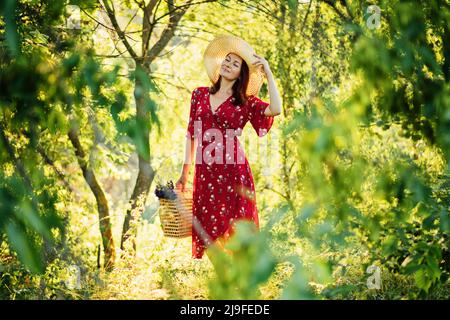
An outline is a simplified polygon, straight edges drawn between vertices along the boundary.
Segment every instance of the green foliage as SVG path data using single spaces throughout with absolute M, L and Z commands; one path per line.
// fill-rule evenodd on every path
M 450 70 L 448 62 L 448 44 L 450 16 L 449 4 L 444 1 L 433 0 L 422 3 L 418 9 L 416 1 L 385 1 L 379 4 L 387 23 L 378 31 L 368 33 L 359 39 L 352 54 L 351 65 L 353 72 L 359 70 L 363 73 L 364 81 L 361 88 L 366 93 L 375 94 L 377 102 L 371 106 L 375 118 L 380 112 L 381 120 L 390 123 L 394 121 L 402 124 L 402 135 L 418 140 L 422 136 L 431 143 L 439 145 L 449 161 L 449 150 L 450 150 L 448 109 L 449 103 L 449 80 Z
M 137 114 L 122 120 L 119 115 L 125 109 L 126 103 L 126 98 L 124 94 L 118 91 L 115 101 L 112 101 L 111 114 L 115 122 L 117 128 L 120 134 L 126 134 L 135 145 L 139 154 L 147 160 L 150 153 L 150 147 L 148 143 L 148 134 L 151 128 L 151 124 L 157 124 L 158 132 L 161 133 L 160 123 L 156 113 L 156 103 L 150 97 L 151 94 L 157 92 L 154 82 L 142 68 L 137 67 L 135 71 L 129 75 L 130 77 L 136 84 L 134 92 L 134 96 L 137 102 L 143 104 L 144 114 Z
M 210 284 L 211 299 L 255 299 L 260 298 L 257 290 L 260 285 L 266 282 L 274 270 L 276 261 L 272 253 L 268 249 L 268 245 L 267 241 L 268 235 L 264 233 L 257 233 L 254 224 L 249 222 L 240 221 L 236 225 L 236 233 L 227 244 L 224 248 L 232 252 L 231 256 L 214 246 L 208 249 L 208 253 L 211 257 L 217 276 Z
M 448 11 L 437 12 L 442 3 L 437 1 L 432 4 L 426 4 L 419 10 L 414 2 L 383 2 L 382 12 L 390 12 L 388 24 L 382 24 L 381 30 L 373 31 L 354 25 L 358 35 L 350 60 L 350 71 L 354 74 L 351 89 L 341 101 L 339 95 L 327 100 L 327 93 L 311 101 L 308 116 L 295 111 L 291 121 L 284 126 L 283 137 L 296 136 L 295 158 L 300 162 L 301 176 L 293 194 L 303 194 L 300 208 L 296 213 L 291 205 L 294 225 L 287 223 L 289 215 L 282 215 L 286 231 L 272 241 L 286 241 L 294 228 L 295 236 L 308 241 L 313 247 L 313 252 L 332 250 L 324 260 L 330 275 L 346 257 L 346 249 L 359 247 L 368 257 L 358 265 L 362 273 L 372 264 L 382 264 L 384 272 L 395 275 L 411 275 L 416 287 L 407 294 L 410 298 L 425 297 L 447 285 L 449 276 L 448 263 L 448 196 L 443 196 L 437 179 L 448 181 L 447 168 L 449 147 L 446 143 L 449 125 L 444 122 L 448 96 L 447 70 L 442 58 L 442 40 L 434 47 L 429 38 L 446 38 L 445 27 L 432 23 L 434 15 L 441 15 L 446 22 Z M 349 293 L 354 290 L 364 291 L 364 286 L 345 285 L 332 289 L 324 278 L 319 283 L 324 290 L 316 291 L 308 285 L 314 270 L 297 260 L 294 272 L 287 284 L 283 297 L 296 298 L 331 297 Z M 423 139 L 431 145 L 439 146 L 434 159 L 428 158 L 428 166 L 419 163 L 417 153 L 411 154 L 413 143 Z M 312 265 L 325 258 L 317 256 L 311 258 Z M 382 159 L 380 153 L 383 148 L 388 153 Z M 348 89 L 342 83 L 340 90 Z M 407 145 L 398 151 L 394 148 Z
M 47 257 L 45 253 L 49 247 L 53 247 L 64 240 L 59 237 L 64 231 L 62 220 L 64 213 L 55 208 L 59 199 L 55 185 L 56 179 L 48 174 L 41 161 L 46 148 L 41 141 L 63 137 L 77 121 L 71 115 L 79 113 L 86 104 L 100 108 L 111 105 L 112 101 L 104 91 L 115 83 L 118 70 L 117 66 L 110 71 L 102 71 L 100 65 L 94 58 L 94 52 L 81 46 L 75 47 L 69 39 L 70 35 L 66 33 L 62 35 L 70 48 L 69 52 L 60 52 L 54 38 L 54 28 L 61 22 L 64 6 L 62 2 L 42 2 L 39 8 L 27 1 L 9 1 L 2 3 L 0 14 L 5 23 L 5 32 L 0 34 L 7 39 L 0 44 L 1 67 L 0 72 L 0 106 L 1 116 L 0 163 L 2 167 L 0 183 L 0 194 L 2 213 L 0 220 L 0 233 L 6 234 L 9 244 L 25 267 L 35 273 L 44 273 L 47 265 L 53 258 Z
M 448 299 L 450 268 L 450 172 L 450 93 L 449 6 L 447 1 L 377 1 L 381 11 L 380 28 L 369 29 L 366 1 L 301 3 L 293 1 L 270 3 L 271 15 L 260 17 L 254 7 L 267 5 L 267 1 L 221 1 L 246 10 L 232 11 L 209 3 L 200 11 L 189 11 L 184 18 L 185 30 L 198 30 L 196 36 L 187 36 L 183 46 L 176 45 L 184 35 L 177 30 L 172 48 L 145 68 L 125 54 L 120 39 L 87 18 L 81 31 L 65 29 L 65 1 L 3 1 L 0 5 L 0 299 L 173 298 L 208 299 Z M 225 246 L 232 256 L 212 247 L 202 262 L 190 259 L 190 239 L 167 239 L 162 236 L 157 215 L 157 199 L 149 199 L 144 212 L 152 218 L 138 223 L 137 256 L 123 258 L 108 275 L 97 270 L 100 259 L 97 209 L 76 162 L 73 147 L 66 137 L 72 128 L 80 129 L 80 141 L 90 152 L 86 155 L 111 206 L 114 238 L 119 236 L 130 189 L 130 156 L 133 151 L 151 163 L 157 179 L 174 180 L 182 158 L 180 141 L 184 141 L 183 119 L 187 117 L 189 87 L 209 79 L 200 77 L 201 49 L 210 35 L 206 25 L 216 23 L 218 13 L 230 30 L 253 43 L 257 52 L 268 59 L 283 99 L 283 115 L 276 118 L 272 133 L 280 134 L 279 145 L 280 163 L 273 164 L 271 176 L 261 174 L 266 165 L 259 160 L 253 164 L 261 226 L 258 233 L 250 223 L 238 223 L 236 233 Z M 369 266 L 381 267 L 381 289 L 368 289 Z M 71 288 L 66 283 L 73 266 L 80 267 L 81 288 Z M 97 13 L 94 1 L 71 1 L 93 17 Z M 136 2 L 115 3 L 116 13 L 138 8 Z M 139 16 L 123 29 L 136 38 Z M 245 28 L 234 23 L 236 11 L 247 24 Z M 260 92 L 267 98 L 267 85 Z

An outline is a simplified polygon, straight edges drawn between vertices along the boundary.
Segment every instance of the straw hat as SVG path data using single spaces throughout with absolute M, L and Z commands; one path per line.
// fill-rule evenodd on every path
M 246 93 L 248 95 L 257 95 L 264 80 L 264 73 L 261 66 L 256 67 L 251 64 L 257 60 L 253 55 L 255 52 L 251 46 L 245 41 L 237 36 L 227 35 L 219 35 L 209 43 L 204 53 L 203 58 L 206 71 L 212 83 L 214 83 L 218 80 L 221 63 L 225 58 L 228 53 L 232 52 L 240 56 L 247 64 L 249 68 L 249 81 Z

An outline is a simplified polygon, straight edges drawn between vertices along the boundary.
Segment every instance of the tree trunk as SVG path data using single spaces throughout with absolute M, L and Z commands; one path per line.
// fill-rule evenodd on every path
M 139 169 L 136 183 L 130 199 L 131 207 L 127 212 L 124 220 L 120 247 L 122 251 L 126 251 L 127 242 L 130 241 L 132 251 L 128 253 L 134 254 L 136 251 L 136 244 L 135 239 L 137 235 L 136 225 L 140 216 L 143 211 L 150 187 L 155 175 L 155 170 L 151 167 L 150 162 L 151 157 L 149 135 L 150 133 L 149 126 L 145 125 L 139 133 L 142 137 L 142 139 L 148 147 L 148 154 L 138 154 L 138 159 Z M 144 87 L 139 77 L 135 77 L 135 84 L 134 93 L 136 104 L 136 113 L 137 121 L 150 121 L 150 114 L 145 105 Z M 140 68 L 143 70 L 142 66 L 137 64 L 136 68 Z
M 150 40 L 156 23 L 163 16 L 157 17 L 158 7 L 161 1 L 155 0 L 151 0 L 145 5 L 144 1 L 139 6 L 143 13 L 143 20 L 141 40 L 141 54 L 138 55 L 128 41 L 125 33 L 120 27 L 114 9 L 107 0 L 99 1 L 106 11 L 111 23 L 112 27 L 120 38 L 128 53 L 133 59 L 136 64 L 136 71 L 142 71 L 146 74 L 150 74 L 150 67 L 152 63 L 161 53 L 175 34 L 180 20 L 189 8 L 189 7 L 201 2 L 194 2 L 194 0 L 188 0 L 182 5 L 175 5 L 174 0 L 170 0 L 164 1 L 167 5 L 167 13 L 162 13 L 162 15 L 168 15 L 169 20 L 156 42 L 150 48 Z M 155 176 L 155 172 L 151 166 L 149 135 L 150 131 L 149 126 L 144 125 L 140 132 L 140 140 L 144 142 L 149 148 L 138 154 L 139 160 L 139 170 L 135 186 L 129 202 L 132 206 L 127 211 L 124 220 L 120 247 L 124 254 L 126 245 L 130 240 L 132 253 L 136 253 L 136 245 L 135 240 L 137 233 L 136 226 L 138 218 L 143 210 L 151 184 Z M 147 123 L 150 119 L 150 113 L 147 108 L 145 98 L 146 91 L 139 78 L 136 76 L 134 92 L 136 104 L 136 120 L 142 123 Z M 207 0 L 203 2 L 213 2 L 216 0 Z
M 96 178 L 92 168 L 89 167 L 84 151 L 79 140 L 79 135 L 77 127 L 72 127 L 68 134 L 70 140 L 75 149 L 75 153 L 79 164 L 82 170 L 84 178 L 92 191 L 96 199 L 99 217 L 100 229 L 104 251 L 104 266 L 107 271 L 111 271 L 114 267 L 115 259 L 115 249 L 110 220 L 108 204 L 104 193 Z

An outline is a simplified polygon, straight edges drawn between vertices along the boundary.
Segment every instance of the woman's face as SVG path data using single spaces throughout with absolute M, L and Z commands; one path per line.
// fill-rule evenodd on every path
M 229 80 L 234 80 L 238 78 L 240 74 L 242 61 L 243 61 L 241 57 L 233 53 L 229 53 L 223 61 L 221 65 L 220 71 L 220 75 L 225 78 Z

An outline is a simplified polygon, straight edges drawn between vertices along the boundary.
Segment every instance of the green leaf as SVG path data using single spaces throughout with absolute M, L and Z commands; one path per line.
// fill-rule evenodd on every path
M 313 204 L 305 204 L 302 208 L 299 214 L 296 218 L 296 222 L 301 225 L 302 224 L 312 217 L 316 211 L 317 207 Z
M 449 235 L 450 235 L 450 213 L 448 209 L 442 208 L 441 212 L 440 213 L 440 229 L 445 233 Z
M 39 255 L 40 251 L 38 247 L 34 244 L 31 238 L 27 236 L 26 231 L 14 222 L 9 222 L 6 227 L 6 232 L 11 246 L 17 254 L 20 260 L 31 272 L 38 273 L 44 273 L 44 267 Z
M 289 204 L 285 202 L 286 203 L 284 203 L 278 207 L 274 208 L 271 212 L 269 218 L 269 220 L 264 228 L 265 232 L 271 230 L 274 226 L 275 225 L 283 219 L 290 208 Z
M 296 12 L 297 10 L 298 4 L 298 0 L 288 0 L 288 5 L 290 10 Z
M 281 299 L 286 300 L 309 300 L 317 298 L 309 285 L 308 274 L 307 270 L 306 270 L 301 262 L 296 259 L 297 261 L 294 260 L 294 265 L 295 263 L 296 268 L 291 278 L 282 293 Z
M 17 56 L 20 52 L 19 39 L 19 35 L 15 18 L 15 11 L 18 3 L 14 0 L 2 0 L 0 6 L 0 13 L 3 18 L 6 25 L 6 42 L 9 49 L 12 55 Z
M 382 246 L 382 251 L 384 256 L 388 256 L 394 253 L 396 250 L 398 246 L 398 240 L 396 236 L 394 235 L 390 235 L 383 241 Z
M 20 205 L 20 208 L 16 212 L 16 216 L 23 222 L 30 227 L 35 231 L 48 239 L 52 237 L 50 232 L 48 228 L 45 224 L 43 219 L 32 207 L 31 203 L 25 199 Z
M 429 289 L 431 285 L 431 282 L 425 268 L 420 268 L 419 270 L 415 272 L 414 276 L 415 282 L 417 286 L 418 287 L 426 292 L 428 292 Z

